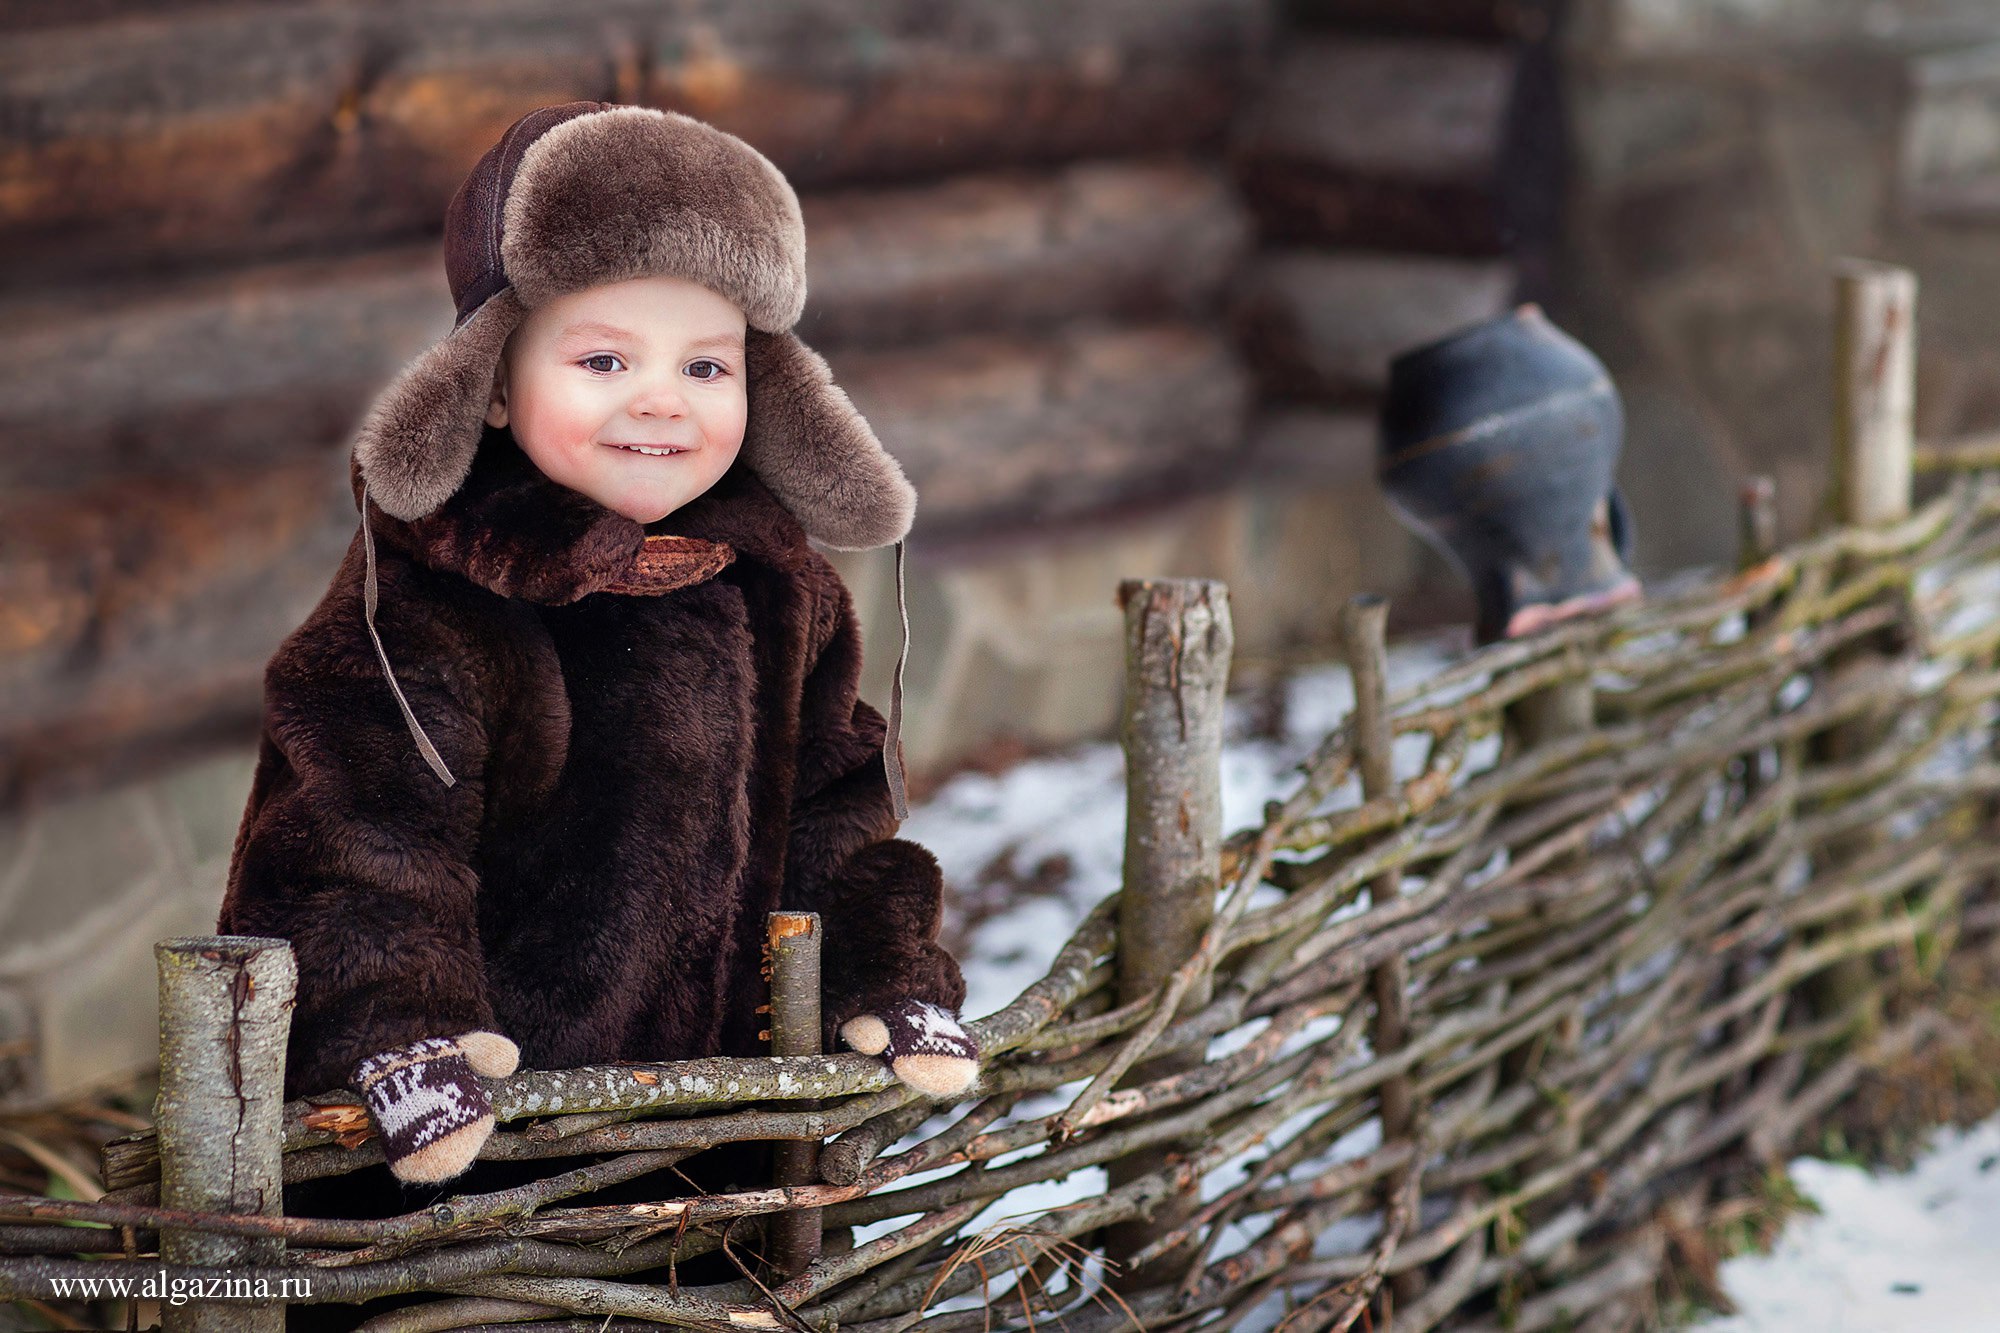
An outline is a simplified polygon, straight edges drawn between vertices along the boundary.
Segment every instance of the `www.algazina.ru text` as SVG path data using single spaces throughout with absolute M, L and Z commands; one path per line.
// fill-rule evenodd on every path
M 166 1267 L 144 1278 L 122 1277 L 49 1277 L 47 1281 L 53 1300 L 157 1300 L 174 1307 L 193 1301 L 294 1301 L 311 1299 L 311 1277 L 277 1279 L 219 1276 L 198 1277 L 174 1275 Z

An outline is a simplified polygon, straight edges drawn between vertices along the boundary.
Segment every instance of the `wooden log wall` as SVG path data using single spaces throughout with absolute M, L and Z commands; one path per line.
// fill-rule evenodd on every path
M 1230 292 L 1231 326 L 1257 380 L 1260 414 L 1253 432 L 1255 467 L 1282 475 L 1373 474 L 1374 417 L 1392 356 L 1535 297 L 1559 176 L 1561 125 L 1544 98 L 1555 0 L 1286 0 L 1287 32 L 1262 93 L 1235 127 L 1231 174 L 1258 223 L 1260 251 Z M 1455 582 L 1439 567 L 1419 597 L 1398 599 L 1398 618 L 1445 620 L 1464 610 Z
M 1264 25 L 1256 0 L 1101 0 L 1079 6 L 793 0 L 750 6 L 714 0 L 664 6 L 653 0 L 601 0 L 585 14 L 553 0 L 419 0 L 402 4 L 181 5 L 162 14 L 136 3 L 106 21 L 11 33 L 0 56 L 0 86 L 9 89 L 6 223 L 13 263 L 64 273 L 129 272 L 132 266 L 223 264 L 325 248 L 354 249 L 436 231 L 443 205 L 476 157 L 526 108 L 581 98 L 675 106 L 743 136 L 772 158 L 801 189 L 1102 156 L 1211 149 L 1236 107 Z
M 1494 213 L 1513 66 L 1497 1 L 1412 27 L 1378 5 L 1247 0 L 1096 0 L 1080 5 L 790 0 L 762 5 L 606 0 L 587 14 L 554 0 L 432 0 L 392 5 L 24 2 L 0 13 L 0 598 L 0 808 L 62 785 L 88 785 L 202 735 L 251 733 L 262 661 L 316 599 L 353 524 L 343 447 L 371 393 L 450 322 L 435 240 L 445 203 L 474 159 L 525 109 L 585 97 L 683 109 L 747 138 L 789 174 L 806 206 L 813 296 L 801 333 L 821 349 L 925 494 L 919 540 L 1005 534 L 1204 489 L 1240 475 L 1274 404 L 1292 416 L 1277 433 L 1351 449 L 1390 350 L 1499 308 L 1513 287 Z M 1383 220 L 1437 213 L 1450 242 Z

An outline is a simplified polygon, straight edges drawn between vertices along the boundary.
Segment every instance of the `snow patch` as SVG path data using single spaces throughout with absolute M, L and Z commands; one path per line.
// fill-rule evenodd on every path
M 2000 1226 L 2000 1116 L 1967 1131 L 1942 1131 L 1911 1172 L 1873 1174 L 1855 1167 L 1802 1157 L 1789 1166 L 1793 1183 L 1823 1211 L 1792 1220 L 1770 1254 L 1741 1256 L 1722 1265 L 1722 1282 L 1739 1313 L 1697 1325 L 1705 1333 L 1900 1333 L 1988 1333 L 2000 1325 L 1993 1274 Z

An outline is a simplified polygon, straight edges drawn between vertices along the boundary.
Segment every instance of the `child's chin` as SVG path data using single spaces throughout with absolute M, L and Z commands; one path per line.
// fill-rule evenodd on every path
M 623 516 L 643 525 L 659 521 L 685 504 L 688 497 L 648 490 L 637 492 L 624 492 L 601 502 Z

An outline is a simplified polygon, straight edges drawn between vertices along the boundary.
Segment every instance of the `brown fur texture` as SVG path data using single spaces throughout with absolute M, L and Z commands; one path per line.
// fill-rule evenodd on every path
M 956 1009 L 964 993 L 957 965 L 936 943 L 942 885 L 934 857 L 894 835 L 879 713 L 857 697 L 860 639 L 847 589 L 795 519 L 742 460 L 700 499 L 645 528 L 542 476 L 505 431 L 486 430 L 467 480 L 442 507 L 413 523 L 374 513 L 382 602 L 377 624 L 410 705 L 460 781 L 445 788 L 415 751 L 361 622 L 362 551 L 358 534 L 323 601 L 266 668 L 264 734 L 217 929 L 292 940 L 300 970 L 285 1089 L 290 1097 L 338 1087 L 358 1058 L 424 1037 L 490 1030 L 516 1041 L 527 1068 L 758 1053 L 759 947 L 768 910 L 817 910 L 825 920 L 824 1035 L 830 1050 L 840 1024 L 906 996 Z M 727 546 L 735 558 L 709 577 L 658 596 L 613 593 L 651 532 Z
M 354 450 L 375 502 L 395 518 L 413 519 L 436 509 L 460 487 L 478 449 L 496 369 L 509 336 L 525 314 L 513 292 L 504 289 L 487 300 L 470 319 L 407 366 L 375 402 L 357 435 Z
M 822 543 L 840 550 L 862 550 L 892 544 L 907 534 L 914 517 L 916 494 L 896 461 L 882 448 L 869 425 L 838 388 L 824 359 L 791 333 L 746 335 L 749 410 L 742 455 L 784 506 Z
M 803 219 L 796 195 L 777 168 L 747 143 L 682 114 L 622 105 L 566 120 L 543 133 L 525 150 L 505 202 L 500 250 L 505 271 L 524 304 L 531 308 L 589 286 L 662 273 L 694 277 L 741 307 L 751 327 L 773 333 L 792 327 L 803 312 L 806 296 L 806 245 Z

